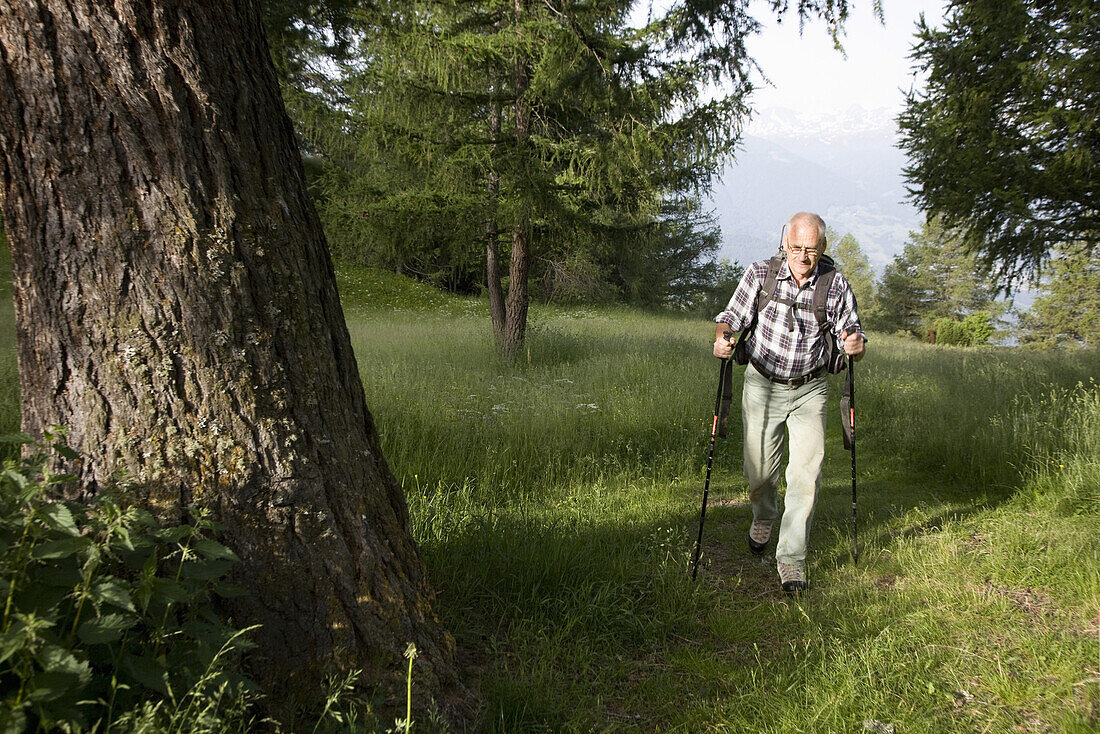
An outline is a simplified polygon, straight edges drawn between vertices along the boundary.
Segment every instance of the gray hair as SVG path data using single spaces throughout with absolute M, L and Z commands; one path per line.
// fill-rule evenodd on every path
M 787 222 L 787 230 L 789 231 L 795 228 L 811 227 L 816 227 L 818 234 L 817 239 L 817 243 L 820 249 L 824 250 L 826 243 L 826 225 L 823 219 L 819 215 L 809 212 L 799 212 L 792 215 Z

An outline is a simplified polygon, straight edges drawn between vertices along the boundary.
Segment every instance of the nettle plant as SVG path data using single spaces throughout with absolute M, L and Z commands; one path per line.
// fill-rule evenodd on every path
M 107 494 L 87 503 L 60 500 L 60 486 L 74 478 L 50 472 L 51 454 L 74 460 L 76 455 L 64 445 L 64 433 L 58 430 L 36 441 L 23 434 L 5 439 L 30 446 L 21 459 L 6 460 L 0 480 L 0 711 L 0 732 L 98 729 L 136 724 L 156 728 L 184 720 L 214 725 L 229 712 L 240 712 L 256 687 L 237 671 L 240 655 L 248 646 L 246 632 L 229 628 L 213 610 L 214 597 L 241 593 L 224 578 L 237 557 L 211 537 L 219 528 L 204 511 L 192 510 L 193 523 L 163 527 L 151 514 Z

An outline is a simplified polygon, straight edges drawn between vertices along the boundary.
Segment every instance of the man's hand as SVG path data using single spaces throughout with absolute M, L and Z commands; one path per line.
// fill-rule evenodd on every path
M 840 337 L 843 343 L 843 347 L 846 354 L 858 361 L 865 355 L 865 343 L 862 335 L 858 332 L 854 332 L 850 334 L 845 330 L 841 332 Z
M 724 360 L 732 356 L 733 346 L 730 340 L 734 334 L 723 324 L 719 324 L 716 330 L 716 338 L 714 343 L 713 352 L 714 356 Z

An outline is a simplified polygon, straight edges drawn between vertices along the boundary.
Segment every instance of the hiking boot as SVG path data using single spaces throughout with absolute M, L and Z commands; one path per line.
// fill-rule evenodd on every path
M 751 552 L 756 555 L 762 555 L 769 540 L 772 526 L 772 522 L 758 521 L 754 520 L 750 528 L 748 536 L 748 543 Z
M 804 564 L 800 563 L 796 564 L 788 564 L 777 561 L 777 567 L 783 591 L 789 595 L 793 595 L 806 589 L 807 585 Z

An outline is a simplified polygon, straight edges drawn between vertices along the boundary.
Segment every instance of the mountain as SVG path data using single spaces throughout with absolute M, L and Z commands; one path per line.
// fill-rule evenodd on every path
M 854 235 L 878 271 L 903 249 L 909 232 L 920 227 L 920 213 L 907 201 L 901 172 L 906 157 L 895 145 L 896 127 L 889 111 L 854 107 L 843 113 L 799 112 L 783 109 L 761 111 L 748 127 L 735 162 L 727 167 L 709 196 L 723 231 L 722 256 L 744 264 L 771 254 L 778 245 L 781 228 L 790 214 L 802 210 L 818 212 L 834 230 Z

